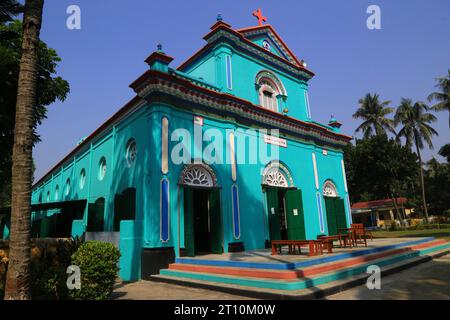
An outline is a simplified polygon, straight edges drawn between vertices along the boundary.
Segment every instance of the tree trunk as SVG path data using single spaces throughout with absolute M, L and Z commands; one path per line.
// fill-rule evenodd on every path
M 37 52 L 44 0 L 26 0 L 23 22 L 22 54 L 20 64 L 16 109 L 13 153 L 12 180 L 11 222 L 9 263 L 5 291 L 5 300 L 9 299 L 26 300 L 31 298 L 29 278 L 29 268 L 31 252 L 30 243 L 31 203 L 32 161 L 33 110 L 36 98 L 37 66 Z
M 423 173 L 422 160 L 416 132 L 414 133 L 416 148 L 419 161 L 419 170 L 421 187 L 422 193 L 422 197 L 424 212 L 426 222 L 428 225 L 429 220 L 428 219 L 428 212 L 426 203 L 425 190 Z
M 399 211 L 396 199 L 393 192 L 391 192 L 391 197 L 396 213 L 396 215 L 399 220 L 401 227 L 404 227 L 404 223 L 403 218 Z

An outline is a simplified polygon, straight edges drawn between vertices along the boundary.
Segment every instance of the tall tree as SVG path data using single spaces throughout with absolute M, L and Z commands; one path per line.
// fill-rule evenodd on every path
M 396 125 L 402 124 L 402 126 L 397 135 L 398 142 L 403 136 L 406 141 L 406 146 L 410 149 L 414 143 L 419 161 L 419 173 L 422 192 L 422 199 L 423 211 L 425 215 L 426 221 L 428 224 L 428 211 L 426 201 L 425 189 L 421 153 L 425 141 L 430 148 L 433 148 L 432 139 L 432 135 L 438 135 L 437 131 L 430 125 L 437 120 L 433 114 L 426 112 L 430 110 L 426 104 L 422 102 L 417 102 L 413 103 L 411 99 L 402 98 L 400 106 L 397 108 L 394 120 Z
M 353 119 L 361 119 L 363 121 L 356 130 L 356 132 L 362 131 L 365 139 L 375 134 L 376 135 L 386 134 L 388 132 L 395 134 L 394 121 L 386 117 L 395 110 L 388 106 L 391 101 L 380 102 L 378 94 L 371 95 L 369 92 L 365 97 L 359 100 L 359 107 L 353 115 Z
M 443 145 L 440 149 L 438 153 L 441 156 L 445 158 L 446 158 L 447 162 L 450 163 L 450 143 Z
M 31 255 L 30 240 L 31 206 L 32 158 L 33 136 L 33 110 L 36 100 L 36 93 L 38 69 L 38 49 L 44 0 L 26 0 L 23 21 L 23 36 L 17 97 L 13 153 L 11 227 L 10 240 L 10 257 L 5 290 L 5 299 L 12 299 L 25 300 L 30 299 L 29 268 Z
M 22 41 L 22 34 L 23 26 L 21 21 L 16 20 L 12 22 L 8 22 L 3 25 L 0 22 L 0 34 L 8 34 L 8 37 L 0 38 L 0 153 L 0 203 L 0 207 L 11 206 L 11 185 L 12 163 L 12 153 L 14 141 L 14 133 L 18 80 L 19 76 Z M 57 100 L 63 101 L 66 97 L 69 91 L 69 84 L 59 76 L 56 76 L 56 69 L 58 64 L 61 60 L 54 49 L 50 48 L 41 40 L 38 49 L 38 67 L 37 90 L 36 102 L 34 106 L 34 124 L 33 122 L 34 133 L 33 142 L 37 143 L 39 139 L 36 128 L 46 116 L 48 106 Z
M 436 111 L 442 111 L 446 110 L 449 111 L 449 129 L 450 127 L 450 70 L 449 68 L 447 76 L 436 78 L 437 82 L 436 87 L 441 91 L 431 93 L 428 97 L 429 102 L 436 100 L 437 102 L 432 108 Z
M 409 199 L 415 199 L 414 184 L 418 182 L 417 161 L 417 157 L 409 148 L 399 145 L 394 139 L 390 139 L 385 135 L 377 135 L 366 139 L 361 139 L 356 141 L 356 145 L 349 144 L 344 151 L 348 186 L 352 191 L 350 195 L 352 203 L 360 201 L 366 201 L 389 198 L 407 197 Z

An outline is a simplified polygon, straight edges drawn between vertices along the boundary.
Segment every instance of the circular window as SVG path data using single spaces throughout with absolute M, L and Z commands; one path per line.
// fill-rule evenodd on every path
M 55 196 L 54 197 L 55 201 L 58 200 L 59 194 L 59 186 L 57 185 L 55 189 Z
M 80 177 L 79 184 L 80 189 L 83 189 L 85 185 L 86 180 L 86 176 L 85 169 L 82 169 L 80 173 Z
M 137 146 L 136 143 L 134 139 L 130 139 L 128 143 L 127 142 L 126 153 L 126 159 L 128 166 L 132 166 L 136 159 L 137 150 Z
M 263 47 L 267 50 L 270 50 L 271 47 L 269 42 L 266 40 L 265 39 L 262 43 Z
M 103 180 L 106 174 L 107 167 L 106 166 L 106 159 L 103 157 L 102 157 L 99 163 L 99 171 L 98 176 L 99 180 Z
M 68 196 L 70 192 L 70 180 L 69 177 L 66 181 L 65 190 L 65 196 Z

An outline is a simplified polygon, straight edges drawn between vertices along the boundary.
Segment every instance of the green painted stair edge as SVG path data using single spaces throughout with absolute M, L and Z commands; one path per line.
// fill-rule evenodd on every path
M 270 281 L 245 278 L 235 278 L 205 274 L 168 270 L 170 269 L 161 270 L 160 274 L 162 275 L 175 277 L 230 284 L 244 286 L 270 289 L 281 290 L 300 290 L 334 281 L 341 280 L 347 277 L 354 276 L 366 272 L 368 265 L 376 265 L 380 267 L 384 267 L 401 261 L 429 254 L 436 251 L 440 251 L 446 249 L 450 249 L 450 243 L 442 245 L 415 251 L 385 259 L 383 259 L 355 267 L 313 278 L 295 282 L 284 283 L 280 281 Z

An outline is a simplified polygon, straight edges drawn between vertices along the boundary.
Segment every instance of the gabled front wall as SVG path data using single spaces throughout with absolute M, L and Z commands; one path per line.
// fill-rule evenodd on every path
M 260 71 L 269 70 L 278 77 L 285 87 L 287 94 L 287 102 L 279 104 L 279 113 L 283 111 L 284 107 L 288 108 L 288 115 L 300 120 L 307 121 L 311 120 L 308 110 L 306 94 L 307 95 L 308 86 L 306 80 L 297 79 L 273 67 L 261 60 L 256 59 L 233 49 L 230 45 L 222 44 L 217 46 L 210 52 L 188 67 L 185 72 L 193 76 L 207 80 L 209 82 L 213 83 L 224 91 L 243 99 L 250 101 L 254 104 L 259 105 L 259 99 L 257 90 L 255 86 L 255 78 Z M 227 55 L 231 57 L 231 78 L 232 86 L 230 90 L 227 85 L 227 79 L 226 64 L 225 60 Z

